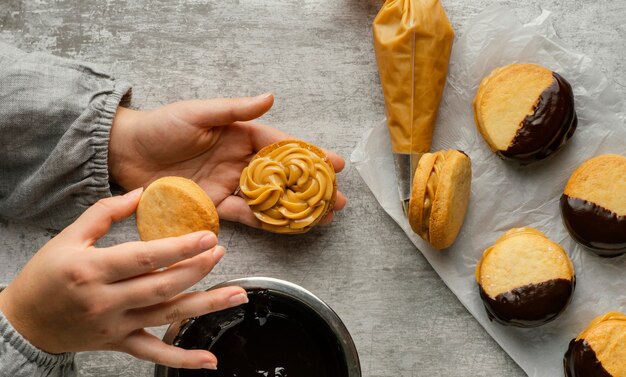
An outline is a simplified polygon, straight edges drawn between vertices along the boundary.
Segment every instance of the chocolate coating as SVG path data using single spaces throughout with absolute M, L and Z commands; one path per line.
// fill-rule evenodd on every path
M 601 256 L 608 257 L 613 257 L 626 253 L 626 216 L 619 216 L 615 213 L 596 204 L 588 201 L 563 194 L 560 200 L 560 205 L 563 221 L 571 236 L 578 242 Z
M 498 295 L 493 300 L 479 284 L 480 294 L 490 320 L 506 325 L 521 327 L 535 327 L 550 322 L 563 312 L 569 303 L 575 286 L 575 278 L 571 281 L 564 279 L 553 279 L 541 283 L 526 285 Z
M 182 327 L 172 344 L 187 349 L 207 349 L 214 353 L 218 359 L 218 370 L 201 370 L 169 369 L 168 377 L 262 377 L 342 377 L 348 375 L 345 358 L 342 354 L 339 341 L 325 322 L 316 315 L 312 310 L 295 299 L 271 290 L 248 291 L 249 303 L 241 306 L 206 315 L 193 319 Z
M 560 149 L 573 134 L 577 126 L 577 117 L 574 107 L 574 97 L 570 84 L 558 74 L 553 72 L 553 82 L 542 93 L 533 114 L 525 117 L 510 146 L 505 151 L 497 151 L 501 157 L 518 160 L 524 164 L 543 159 Z
M 597 357 L 594 351 L 584 339 L 577 340 L 573 339 L 570 343 L 567 351 L 564 356 L 563 363 L 564 363 L 565 377 L 614 377 L 606 371 Z

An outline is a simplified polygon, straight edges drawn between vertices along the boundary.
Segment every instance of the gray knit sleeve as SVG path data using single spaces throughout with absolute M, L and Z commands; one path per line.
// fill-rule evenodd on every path
M 72 222 L 78 215 L 99 199 L 110 195 L 107 158 L 110 128 L 117 108 L 121 100 L 130 94 L 130 85 L 116 80 L 92 65 L 40 53 L 26 53 L 0 42 L 0 217 L 18 221 L 36 223 L 47 228 L 60 229 Z
M 50 354 L 40 350 L 32 345 L 15 330 L 0 311 L 0 377 L 37 377 L 41 376 L 52 377 L 68 377 L 77 376 L 74 360 L 74 353 L 67 353 L 56 355 Z

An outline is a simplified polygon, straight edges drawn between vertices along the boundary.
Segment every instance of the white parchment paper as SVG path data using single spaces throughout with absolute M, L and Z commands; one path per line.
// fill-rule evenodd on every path
M 523 369 L 529 376 L 553 377 L 563 375 L 562 359 L 570 341 L 596 316 L 609 311 L 626 312 L 626 256 L 610 259 L 597 257 L 574 242 L 568 234 L 560 218 L 559 199 L 568 178 L 579 164 L 596 155 L 607 153 L 626 154 L 626 113 L 624 104 L 606 78 L 588 57 L 570 50 L 559 42 L 550 21 L 550 12 L 544 11 L 538 18 L 527 24 L 521 24 L 513 10 L 499 7 L 488 9 L 476 17 L 460 35 L 453 48 L 447 84 L 440 110 L 432 150 L 453 148 L 463 150 L 471 157 L 473 174 L 470 204 L 464 225 L 454 245 L 445 251 L 434 250 L 412 231 L 403 213 L 397 192 L 390 141 L 385 121 L 365 134 L 352 154 L 351 160 L 383 208 L 395 220 L 459 299 L 486 330 Z M 576 132 L 566 146 L 550 159 L 522 169 L 501 160 L 492 153 L 478 132 L 473 120 L 472 100 L 481 79 L 494 68 L 516 62 L 524 62 L 541 64 L 559 73 L 569 81 L 573 87 L 579 124 Z M 556 320 L 539 328 L 525 329 L 506 327 L 489 321 L 481 301 L 474 278 L 474 268 L 483 251 L 508 229 L 523 226 L 537 228 L 568 251 L 576 267 L 577 284 L 570 307 Z

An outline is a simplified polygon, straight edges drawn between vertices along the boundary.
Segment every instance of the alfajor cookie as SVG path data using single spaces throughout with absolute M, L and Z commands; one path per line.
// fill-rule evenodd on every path
M 560 200 L 561 213 L 565 225 L 572 237 L 578 242 L 601 256 L 610 257 L 626 253 L 626 156 L 608 154 L 596 157 L 586 161 L 575 170 L 568 181 Z
M 539 231 L 532 228 L 513 228 L 500 237 L 493 246 L 486 249 L 476 267 L 475 274 L 480 293 L 489 318 L 502 324 L 520 327 L 535 327 L 551 321 L 564 311 L 570 301 L 575 285 L 575 275 L 573 265 L 569 257 L 559 244 L 552 241 Z
M 219 231 L 219 219 L 215 206 L 204 190 L 191 180 L 180 177 L 163 177 L 151 183 L 145 190 L 141 197 L 136 213 L 137 226 L 140 238 L 145 241 L 168 237 L 172 237 L 203 230 L 209 230 L 217 235 Z
M 566 377 L 626 377 L 626 315 L 616 312 L 611 312 L 595 318 L 587 328 L 576 338 L 571 341 L 563 360 Z
M 465 153 L 455 150 L 448 150 L 432 153 L 426 153 L 420 159 L 414 175 L 408 211 L 409 222 L 414 232 L 431 244 L 434 248 L 441 249 L 451 246 L 461 229 L 467 209 L 469 200 L 471 183 L 471 160 Z
M 336 175 L 331 162 L 322 149 L 300 140 L 285 140 L 265 147 L 258 152 L 242 172 L 240 179 L 240 192 L 257 218 L 261 221 L 263 229 L 277 233 L 303 233 L 308 231 L 332 210 L 337 193 Z
M 557 151 L 573 134 L 577 125 L 577 118 L 574 106 L 574 97 L 570 84 L 558 74 L 544 67 L 532 64 L 511 64 L 494 70 L 482 80 L 473 102 L 475 122 L 479 131 L 491 149 L 503 158 L 517 160 L 524 164 L 545 158 Z

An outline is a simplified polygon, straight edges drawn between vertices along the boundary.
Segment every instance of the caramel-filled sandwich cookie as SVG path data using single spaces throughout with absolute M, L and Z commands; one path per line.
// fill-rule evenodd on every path
M 560 200 L 561 213 L 564 223 L 570 234 L 576 241 L 601 256 L 608 257 L 616 256 L 626 253 L 626 156 L 606 154 L 596 157 L 586 161 L 575 170 L 568 181 Z
M 616 312 L 611 312 L 595 318 L 587 328 L 576 338 L 571 341 L 563 360 L 566 377 L 626 377 L 626 315 Z
M 409 205 L 408 217 L 412 230 L 438 250 L 451 246 L 461 229 L 467 209 L 469 200 L 471 183 L 471 160 L 465 153 L 455 150 L 449 150 L 424 154 L 420 159 L 414 175 Z
M 513 228 L 508 231 L 492 246 L 485 250 L 475 269 L 476 280 L 479 286 L 480 295 L 490 319 L 505 325 L 521 327 L 535 327 L 546 323 L 554 319 L 565 310 L 570 301 L 575 285 L 574 267 L 569 257 L 560 245 L 550 240 L 541 232 L 532 228 Z
M 511 64 L 494 70 L 482 80 L 473 102 L 475 122 L 479 131 L 491 149 L 503 158 L 517 160 L 524 164 L 547 157 L 559 149 L 573 134 L 577 125 L 577 120 L 572 89 L 569 83 L 558 74 L 544 67 L 532 64 Z
M 193 181 L 182 177 L 163 177 L 151 183 L 145 190 L 141 197 L 136 213 L 137 226 L 140 238 L 145 241 L 182 235 L 203 230 L 209 230 L 217 235 L 219 231 L 219 218 L 215 206 L 204 190 Z
M 285 140 L 265 147 L 258 152 L 242 172 L 240 179 L 240 192 L 255 215 L 262 223 L 262 228 L 275 233 L 303 233 L 308 231 L 331 211 L 335 202 L 337 191 L 335 171 L 328 157 L 320 148 L 300 140 Z

